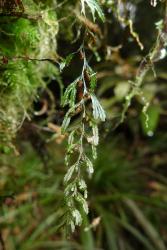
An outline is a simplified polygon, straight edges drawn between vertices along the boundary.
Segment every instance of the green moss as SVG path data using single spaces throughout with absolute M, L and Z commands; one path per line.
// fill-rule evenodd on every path
M 41 61 L 39 60 L 50 58 L 55 60 L 56 50 L 56 35 L 58 31 L 58 25 L 55 12 L 50 10 L 51 0 L 49 4 L 41 5 L 40 1 L 35 3 L 34 1 L 29 0 L 24 3 L 26 15 L 27 13 L 27 18 L 21 18 L 8 17 L 1 19 L 2 25 L 2 31 L 0 37 L 0 47 L 3 60 L 0 66 L 1 73 L 0 80 L 1 95 L 0 112 L 0 134 L 3 138 L 13 136 L 18 128 L 25 118 L 30 107 L 37 94 L 37 88 L 45 86 L 44 77 L 55 74 L 56 68 L 53 71 L 53 67 L 49 66 L 50 62 L 46 61 Z M 28 15 L 38 17 L 34 20 L 29 19 Z M 51 68 L 51 74 L 49 71 Z

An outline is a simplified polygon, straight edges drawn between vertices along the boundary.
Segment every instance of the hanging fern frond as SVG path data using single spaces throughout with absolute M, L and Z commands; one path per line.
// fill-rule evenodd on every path
M 96 152 L 96 148 L 99 142 L 98 128 L 97 124 L 99 120 L 104 121 L 106 117 L 105 113 L 94 93 L 95 88 L 97 79 L 95 73 L 89 65 L 86 59 L 85 53 L 82 47 L 80 52 L 83 54 L 83 67 L 80 76 L 66 88 L 64 94 L 62 103 L 63 107 L 67 105 L 70 107 L 66 114 L 62 126 L 62 132 L 70 130 L 70 125 L 72 118 L 79 114 L 80 118 L 77 125 L 74 130 L 72 128 L 69 135 L 68 140 L 68 145 L 65 160 L 66 165 L 68 168 L 67 172 L 64 178 L 65 187 L 65 197 L 67 208 L 68 206 L 67 221 L 68 225 L 70 226 L 72 231 L 74 231 L 75 227 L 82 223 L 82 213 L 88 213 L 87 196 L 87 187 L 83 177 L 85 171 L 90 178 L 94 172 L 93 163 L 91 157 L 86 154 L 85 145 L 88 144 L 92 150 L 92 158 L 96 159 L 97 155 Z M 87 100 L 92 100 L 91 107 L 87 102 Z M 91 131 L 89 133 L 86 131 Z

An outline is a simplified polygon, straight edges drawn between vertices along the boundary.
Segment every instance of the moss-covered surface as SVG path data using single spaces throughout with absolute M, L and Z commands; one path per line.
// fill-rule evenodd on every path
M 56 60 L 56 48 L 57 46 L 56 37 L 58 30 L 58 24 L 55 11 L 50 10 L 55 4 L 50 1 L 50 4 L 42 4 L 40 1 L 36 3 L 36 2 L 30 0 L 23 2 L 24 8 L 24 12 L 19 12 L 18 16 L 15 14 L 15 10 L 6 12 L 12 15 L 8 17 L 1 17 L 0 24 L 1 22 L 1 30 L 0 39 L 1 43 L 0 47 L 1 53 L 1 63 L 0 67 L 1 71 L 0 84 L 1 89 L 0 120 L 0 138 L 5 141 L 15 134 L 25 119 L 27 117 L 33 102 L 38 95 L 36 90 L 39 88 L 44 88 L 46 85 L 44 78 L 50 78 L 50 81 L 57 72 L 56 68 L 52 66 L 49 60 Z M 19 17 L 25 14 L 26 12 L 27 17 Z

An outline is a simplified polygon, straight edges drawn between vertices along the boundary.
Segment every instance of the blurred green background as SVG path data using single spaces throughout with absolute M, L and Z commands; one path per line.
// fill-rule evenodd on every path
M 99 125 L 100 135 L 100 144 L 98 148 L 98 157 L 94 164 L 95 172 L 91 179 L 87 178 L 89 196 L 88 201 L 90 213 L 85 217 L 82 227 L 77 229 L 73 234 L 69 234 L 66 229 L 63 216 L 65 211 L 63 178 L 66 172 L 64 161 L 67 136 L 60 135 L 60 126 L 65 112 L 60 106 L 61 83 L 66 87 L 78 73 L 80 69 L 79 58 L 75 57 L 61 75 L 52 80 L 44 90 L 39 89 L 39 98 L 34 103 L 35 112 L 31 113 L 32 121 L 26 120 L 14 141 L 15 149 L 0 144 L 0 249 L 5 250 L 95 250 L 163 250 L 167 249 L 167 130 L 167 101 L 167 74 L 166 70 L 167 64 L 165 57 L 154 65 L 156 76 L 152 70 L 148 72 L 141 86 L 141 94 L 134 97 L 125 117 L 124 122 L 120 122 L 125 99 L 131 88 L 131 82 L 135 77 L 140 61 L 150 50 L 156 41 L 157 33 L 156 23 L 163 19 L 164 13 L 164 3 L 159 3 L 155 9 L 150 5 L 150 1 L 140 0 L 133 1 L 101 1 L 106 18 L 105 24 L 97 21 L 99 31 L 94 34 L 95 41 L 88 40 L 86 51 L 91 65 L 97 73 L 98 82 L 96 93 L 107 114 L 107 122 Z M 61 20 L 57 40 L 58 54 L 64 57 L 77 50 L 82 40 L 82 27 L 78 35 L 79 27 L 84 24 L 76 22 L 74 13 L 69 14 L 75 5 L 74 1 L 59 1 L 63 4 L 57 11 L 57 19 Z M 141 50 L 125 23 L 121 23 L 117 15 L 117 10 L 126 20 L 133 19 L 134 29 L 138 34 L 144 46 L 144 51 Z M 144 103 L 143 97 L 150 103 L 147 113 L 147 118 L 142 112 Z M 48 111 L 43 113 L 39 112 L 47 102 Z M 120 3 L 116 8 L 114 3 Z M 145 124 L 148 117 L 148 125 Z

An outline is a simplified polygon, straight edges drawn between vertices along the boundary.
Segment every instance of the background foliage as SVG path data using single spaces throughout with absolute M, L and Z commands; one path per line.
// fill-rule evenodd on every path
M 1 62 L 0 91 L 1 95 L 0 110 L 0 211 L 0 248 L 9 250 L 58 249 L 66 250 L 75 249 L 136 250 L 140 249 L 165 250 L 167 243 L 166 209 L 167 205 L 166 150 L 166 79 L 166 38 L 167 24 L 166 1 L 123 0 L 99 1 L 91 0 L 71 1 L 33 0 L 15 1 L 0 1 L 0 52 Z M 77 186 L 76 196 L 67 192 L 70 180 Z M 71 235 L 68 225 L 73 227 L 82 223 Z M 88 192 L 89 214 L 85 201 Z M 96 147 L 100 139 L 100 145 L 97 150 L 97 159 L 93 160 L 96 156 Z M 67 171 L 70 165 L 75 166 L 71 172 Z M 83 167 L 75 168 L 78 163 Z M 75 197 L 80 197 L 77 203 Z

